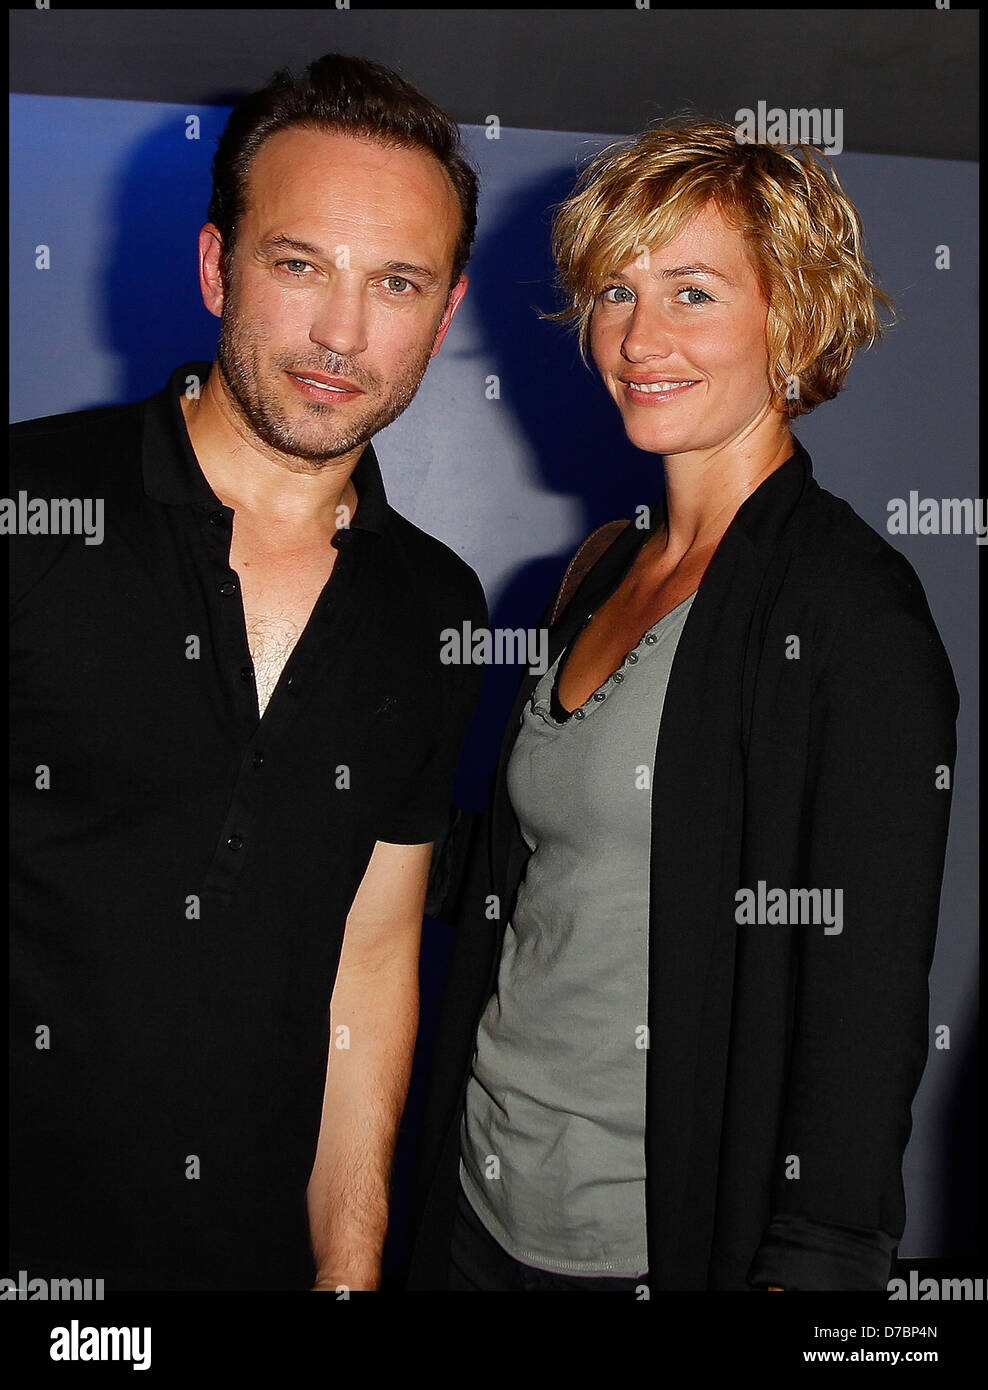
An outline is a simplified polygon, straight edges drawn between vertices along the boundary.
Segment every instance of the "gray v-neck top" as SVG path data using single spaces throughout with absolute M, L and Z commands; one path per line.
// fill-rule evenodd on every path
M 460 1182 L 480 1221 L 506 1251 L 525 1264 L 554 1272 L 636 1276 L 647 1272 L 644 1139 L 651 783 L 657 736 L 671 664 L 694 594 L 647 631 L 616 672 L 565 722 L 554 718 L 550 698 L 562 654 L 541 678 L 524 712 L 507 768 L 507 788 L 526 843 L 533 849 L 505 935 L 496 989 L 481 1018 L 461 1134 Z

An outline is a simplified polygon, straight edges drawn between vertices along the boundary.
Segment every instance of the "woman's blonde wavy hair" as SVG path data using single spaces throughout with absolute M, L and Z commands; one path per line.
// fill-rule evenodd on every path
M 551 244 L 566 307 L 542 318 L 576 324 L 581 358 L 586 363 L 594 301 L 610 268 L 626 265 L 648 247 L 653 253 L 675 237 L 691 216 L 712 199 L 730 225 L 742 232 L 768 308 L 766 333 L 773 407 L 794 418 L 840 392 L 856 349 L 881 337 L 877 304 L 894 313 L 891 299 L 877 286 L 863 254 L 861 220 L 825 155 L 813 146 L 739 143 L 733 126 L 717 121 L 672 118 L 603 150 L 583 169 L 571 194 L 555 210 Z

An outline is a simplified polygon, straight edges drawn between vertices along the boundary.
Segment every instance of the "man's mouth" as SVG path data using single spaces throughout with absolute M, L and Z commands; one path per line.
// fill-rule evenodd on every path
M 295 381 L 306 388 L 306 394 L 311 391 L 324 395 L 353 396 L 362 394 L 361 388 L 355 386 L 343 378 L 317 377 L 288 372 L 287 374 Z

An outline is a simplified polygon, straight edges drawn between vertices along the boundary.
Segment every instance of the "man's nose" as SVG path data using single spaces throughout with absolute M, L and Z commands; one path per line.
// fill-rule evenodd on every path
M 351 356 L 364 350 L 367 345 L 366 309 L 361 291 L 356 286 L 345 286 L 338 281 L 319 295 L 317 310 L 310 328 L 309 338 L 312 342 L 340 356 Z

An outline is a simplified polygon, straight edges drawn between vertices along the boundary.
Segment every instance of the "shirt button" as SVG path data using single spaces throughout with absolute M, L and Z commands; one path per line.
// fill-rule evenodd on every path
M 221 510 L 214 510 L 209 513 L 208 519 L 210 524 L 217 527 L 226 525 L 226 516 Z
M 247 682 L 251 680 L 254 674 L 252 666 L 246 666 L 241 668 L 240 675 L 242 681 Z
M 578 720 L 582 720 L 585 716 L 585 712 L 581 709 L 577 709 L 577 710 L 573 712 L 573 717 Z
M 235 581 L 231 580 L 227 580 L 220 584 L 219 589 L 220 594 L 225 595 L 231 595 L 236 592 L 237 586 Z
M 256 752 L 253 756 L 252 762 L 254 768 L 259 768 L 263 765 L 264 757 L 260 752 Z
M 637 663 L 639 658 L 636 652 L 633 651 L 628 653 L 626 659 L 628 663 L 633 664 Z
M 599 702 L 604 700 L 606 697 L 606 693 L 602 691 L 596 691 L 593 696 L 594 700 Z
M 657 635 L 653 632 L 648 632 L 645 636 L 645 642 L 648 644 L 653 644 L 658 640 Z
M 238 834 L 234 834 L 227 838 L 227 847 L 235 851 L 241 849 L 243 845 L 243 838 Z
M 612 677 L 615 682 L 619 683 L 623 682 L 624 678 L 624 674 L 619 671 L 614 672 Z

